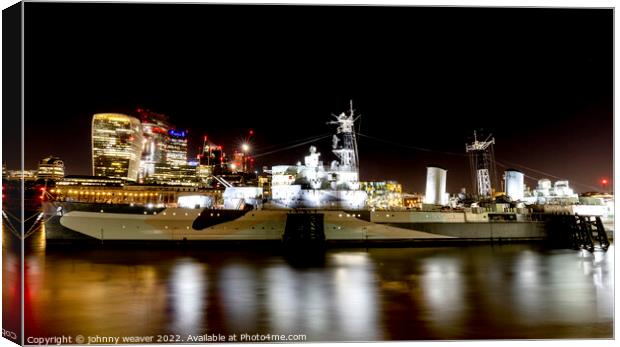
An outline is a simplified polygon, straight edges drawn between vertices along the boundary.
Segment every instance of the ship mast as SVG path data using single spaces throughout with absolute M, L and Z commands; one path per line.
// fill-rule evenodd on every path
M 352 134 L 352 139 L 355 157 L 355 171 L 359 173 L 359 159 L 358 150 L 355 131 L 353 131 Z M 354 116 L 353 102 L 351 98 L 350 103 L 350 115 L 353 119 Z M 354 117 L 353 122 L 357 121 L 361 116 L 362 115 L 360 115 L 355 118 Z
M 328 122 L 328 124 L 338 124 L 337 132 L 333 137 L 333 148 L 332 152 L 339 158 L 341 169 L 358 172 L 358 152 L 356 138 L 354 130 L 354 123 L 359 117 L 355 118 L 351 99 L 349 113 L 348 115 L 344 112 L 337 116 L 332 114 L 332 115 L 336 120 Z
M 486 198 L 491 197 L 493 193 L 493 185 L 492 179 L 496 174 L 494 153 L 493 146 L 495 144 L 495 140 L 490 133 L 484 141 L 478 141 L 476 131 L 474 131 L 474 142 L 470 144 L 466 144 L 466 151 L 469 155 L 472 172 L 473 185 L 477 188 L 477 193 L 479 197 Z

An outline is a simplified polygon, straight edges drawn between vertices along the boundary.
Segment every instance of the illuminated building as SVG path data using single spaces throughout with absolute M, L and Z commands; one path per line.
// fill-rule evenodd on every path
M 406 193 L 402 195 L 403 197 L 403 206 L 407 209 L 422 209 L 423 205 L 423 195 L 414 193 L 415 194 L 408 194 Z
M 165 150 L 165 160 L 153 163 L 153 172 L 147 176 L 144 181 L 149 183 L 166 184 L 193 185 L 197 185 L 196 170 L 197 162 L 192 162 L 192 166 L 188 161 L 187 156 L 187 131 L 178 131 L 174 129 L 169 129 L 166 135 Z
M 226 157 L 221 146 L 210 143 L 205 135 L 204 140 L 202 153 L 198 155 L 199 163 L 197 170 L 197 174 L 203 182 L 207 181 L 211 175 L 224 173 L 228 171 L 225 167 L 226 165 Z
M 123 178 L 132 181 L 136 181 L 138 177 L 143 141 L 142 130 L 140 121 L 136 118 L 123 114 L 105 113 L 94 115 L 92 121 L 92 153 L 93 175 L 98 176 Z
M 210 177 L 213 173 L 213 167 L 208 165 L 198 165 L 196 168 L 196 173 L 197 179 L 204 183 L 208 182 Z
M 254 159 L 248 153 L 247 148 L 242 151 L 235 151 L 233 154 L 233 159 L 231 164 L 231 168 L 233 172 L 242 172 L 247 173 L 253 171 Z M 246 146 L 248 145 L 243 145 Z
M 37 170 L 8 170 L 7 173 L 6 178 L 9 180 L 21 180 L 22 178 L 25 180 L 36 180 Z
M 67 175 L 62 179 L 56 182 L 56 187 L 68 186 L 75 187 L 80 187 L 78 186 L 87 187 L 103 186 L 108 187 L 119 187 L 123 186 L 123 179 L 93 176 L 79 175 Z
M 57 157 L 51 156 L 41 160 L 39 163 L 37 173 L 37 179 L 45 179 L 58 180 L 64 178 L 64 162 Z
M 138 107 L 137 112 L 140 117 L 142 124 L 142 128 L 144 140 L 142 150 L 142 154 L 140 166 L 140 181 L 142 181 L 147 177 L 152 176 L 155 172 L 155 164 L 164 163 L 166 160 L 166 153 L 168 141 L 168 132 L 171 127 L 166 116 L 162 114 L 155 113 Z
M 197 176 L 197 166 L 189 165 L 184 165 L 173 167 L 165 163 L 163 164 L 156 164 L 154 174 L 147 179 L 148 183 L 175 185 L 196 186 L 198 185 L 199 178 Z
M 231 170 L 234 172 L 245 172 L 246 165 L 245 152 L 235 151 L 233 154 L 231 166 Z
M 377 209 L 398 209 L 403 207 L 402 185 L 395 181 L 370 181 L 366 182 L 360 182 L 360 188 L 368 194 L 368 206 Z
M 171 129 L 168 132 L 169 138 L 166 147 L 166 163 L 172 167 L 179 167 L 187 165 L 187 131 L 182 131 Z
M 111 208 L 116 204 L 135 204 L 156 207 L 161 207 L 171 204 L 176 204 L 180 196 L 195 195 L 199 188 L 184 186 L 179 186 L 175 187 L 160 185 L 126 185 L 124 180 L 119 179 L 90 176 L 70 175 L 59 181 L 53 189 L 52 187 L 49 191 L 56 201 L 70 201 L 90 203 L 103 203 L 112 204 Z M 217 190 L 213 190 L 208 193 L 215 202 L 221 202 L 222 198 L 222 192 Z
M 137 109 L 137 112 L 140 116 L 142 129 L 144 137 L 140 167 L 139 181 L 162 184 L 183 183 L 195 181 L 196 169 L 196 165 L 188 165 L 187 152 L 188 143 L 187 136 L 187 131 L 181 131 L 174 129 L 168 120 L 167 116 L 143 109 Z
M 179 180 L 182 182 L 193 182 L 197 181 L 197 165 L 192 165 L 192 163 L 188 163 L 187 165 L 180 166 L 179 169 Z

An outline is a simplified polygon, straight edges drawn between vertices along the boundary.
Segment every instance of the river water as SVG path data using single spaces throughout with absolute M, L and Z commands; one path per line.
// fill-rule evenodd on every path
M 606 251 L 549 250 L 533 244 L 474 245 L 463 247 L 450 247 L 329 249 L 323 263 L 300 265 L 271 250 L 219 250 L 181 247 L 173 245 L 169 247 L 53 247 L 45 244 L 44 231 L 30 237 L 26 245 L 25 266 L 25 337 L 58 336 L 152 336 L 163 341 L 158 335 L 172 334 L 174 342 L 186 342 L 189 335 L 216 334 L 264 334 L 305 335 L 306 341 L 368 341 L 403 340 L 611 338 L 613 334 L 613 245 Z M 3 253 L 5 263 L 16 263 L 8 251 Z M 4 275 L 4 288 L 11 288 L 11 276 Z

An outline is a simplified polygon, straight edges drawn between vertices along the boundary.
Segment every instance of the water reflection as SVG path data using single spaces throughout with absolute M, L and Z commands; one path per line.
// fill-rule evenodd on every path
M 346 336 L 351 336 L 353 340 L 361 341 L 378 340 L 382 338 L 377 320 L 377 294 L 376 281 L 373 277 L 374 265 L 368 258 L 368 254 L 359 252 L 333 253 L 331 261 L 333 269 L 332 282 L 335 288 L 334 293 L 336 316 L 335 327 Z
M 22 318 L 21 314 L 22 308 L 21 301 L 22 299 L 20 294 L 22 285 L 21 278 L 22 267 L 21 266 L 21 244 L 19 238 L 5 228 L 4 222 L 2 228 L 2 279 L 3 283 L 2 298 L 2 318 L 3 324 L 2 328 L 5 329 L 4 337 L 17 343 L 21 341 L 21 334 L 20 323 Z
M 171 290 L 169 295 L 171 298 L 171 308 L 173 313 L 172 322 L 172 332 L 185 335 L 190 334 L 200 334 L 203 323 L 203 312 L 206 312 L 206 305 L 205 294 L 208 289 L 208 284 L 203 265 L 191 259 L 187 259 L 183 258 L 176 262 L 172 269 L 170 280 Z
M 584 254 L 570 250 L 549 251 L 529 245 L 423 248 L 392 248 L 327 250 L 323 266 L 298 267 L 269 251 L 221 251 L 177 248 L 172 245 L 169 249 L 97 247 L 86 249 L 48 247 L 30 247 L 26 259 L 27 283 L 26 319 L 30 323 L 26 335 L 45 336 L 62 334 L 137 335 L 222 333 L 306 334 L 310 341 L 358 341 L 420 339 L 548 338 L 611 337 L 613 318 L 613 246 L 605 253 Z
M 422 262 L 422 273 L 420 278 L 422 285 L 423 301 L 428 308 L 432 318 L 431 322 L 433 329 L 437 330 L 439 335 L 447 334 L 446 328 L 451 331 L 459 327 L 463 326 L 462 322 L 465 306 L 465 294 L 461 265 L 457 259 L 446 257 L 433 257 Z

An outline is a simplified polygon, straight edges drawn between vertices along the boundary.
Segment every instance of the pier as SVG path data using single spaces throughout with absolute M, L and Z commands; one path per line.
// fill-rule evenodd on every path
M 601 249 L 605 251 L 609 248 L 610 242 L 604 227 L 600 216 L 595 216 L 563 214 L 550 215 L 547 224 L 550 243 L 556 247 L 576 249 L 585 249 L 592 253 L 597 249 Z

